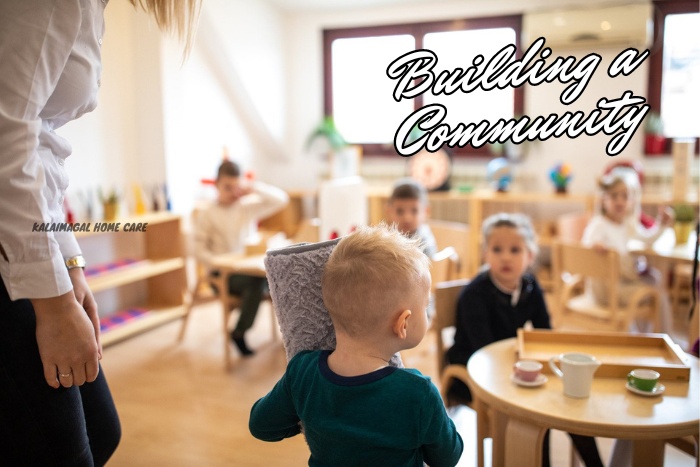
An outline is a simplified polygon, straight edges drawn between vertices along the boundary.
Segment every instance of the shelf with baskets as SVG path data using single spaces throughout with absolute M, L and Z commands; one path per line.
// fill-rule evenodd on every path
M 120 231 L 93 232 L 76 232 L 76 236 L 87 261 L 86 274 L 88 283 L 96 299 L 101 321 L 103 345 L 109 345 L 178 318 L 184 314 L 184 296 L 186 292 L 186 266 L 181 229 L 181 217 L 170 213 L 161 212 L 119 219 Z M 145 227 L 143 231 L 133 232 L 121 230 L 127 224 L 140 224 Z

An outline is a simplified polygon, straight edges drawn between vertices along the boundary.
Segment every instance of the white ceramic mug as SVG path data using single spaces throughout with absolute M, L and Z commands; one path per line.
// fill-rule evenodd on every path
M 563 391 L 566 396 L 577 398 L 584 398 L 589 397 L 593 376 L 601 363 L 591 355 L 580 353 L 573 352 L 560 354 L 558 357 L 552 357 L 549 362 L 550 367 L 555 374 L 563 380 Z M 558 358 L 561 369 L 554 363 Z

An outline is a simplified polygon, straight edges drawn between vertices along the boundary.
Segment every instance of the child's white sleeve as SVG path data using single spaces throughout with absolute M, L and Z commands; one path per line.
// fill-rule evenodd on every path
M 287 205 L 289 201 L 289 197 L 286 192 L 276 187 L 260 182 L 253 182 L 253 193 L 248 197 L 242 205 L 249 217 L 259 219 L 267 217 L 277 212 Z
M 194 234 L 194 256 L 201 262 L 207 264 L 214 255 L 212 253 L 209 248 L 210 239 L 209 238 L 211 230 L 211 224 L 209 220 L 208 211 L 202 211 L 197 217 L 196 221 L 192 223 L 192 227 Z

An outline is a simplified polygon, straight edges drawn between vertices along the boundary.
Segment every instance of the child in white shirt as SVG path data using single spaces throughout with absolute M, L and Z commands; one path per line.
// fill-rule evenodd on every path
M 599 186 L 602 192 L 601 213 L 593 217 L 584 231 L 582 243 L 600 251 L 611 249 L 618 251 L 621 261 L 621 288 L 619 296 L 623 303 L 630 294 L 626 291 L 636 288 L 639 284 L 662 285 L 662 279 L 658 270 L 649 267 L 642 258 L 630 255 L 628 248 L 629 239 L 639 239 L 649 246 L 662 234 L 665 227 L 672 225 L 674 220 L 673 211 L 669 208 L 660 209 L 655 225 L 648 229 L 642 226 L 640 222 L 641 200 L 639 180 L 635 172 L 628 169 L 616 169 L 599 179 Z M 608 301 L 606 285 L 600 281 L 591 281 L 590 289 L 597 302 L 606 305 Z M 668 312 L 663 305 L 666 301 L 662 296 L 662 324 Z
M 288 195 L 280 189 L 260 182 L 247 183 L 241 179 L 240 167 L 232 161 L 224 161 L 219 167 L 216 180 L 217 200 L 197 216 L 195 228 L 195 256 L 206 265 L 215 256 L 226 253 L 244 252 L 246 239 L 249 234 L 249 225 L 258 219 L 268 217 L 283 208 L 288 202 Z M 228 277 L 229 294 L 241 297 L 241 313 L 237 324 L 231 335 L 231 339 L 243 356 L 253 355 L 253 351 L 248 348 L 244 338 L 245 332 L 253 325 L 261 299 L 268 283 L 265 278 L 234 274 Z

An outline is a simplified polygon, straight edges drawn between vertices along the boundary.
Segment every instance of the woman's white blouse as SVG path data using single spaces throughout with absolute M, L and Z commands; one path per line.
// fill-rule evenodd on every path
M 54 297 L 68 292 L 72 287 L 63 259 L 80 253 L 79 246 L 71 232 L 31 232 L 35 223 L 50 222 L 64 222 L 63 201 L 68 182 L 63 162 L 72 152 L 71 144 L 53 131 L 66 123 L 95 108 L 101 75 L 101 47 L 104 30 L 104 10 L 107 0 L 0 0 L 0 245 L 4 254 L 0 255 L 0 274 L 11 299 Z

